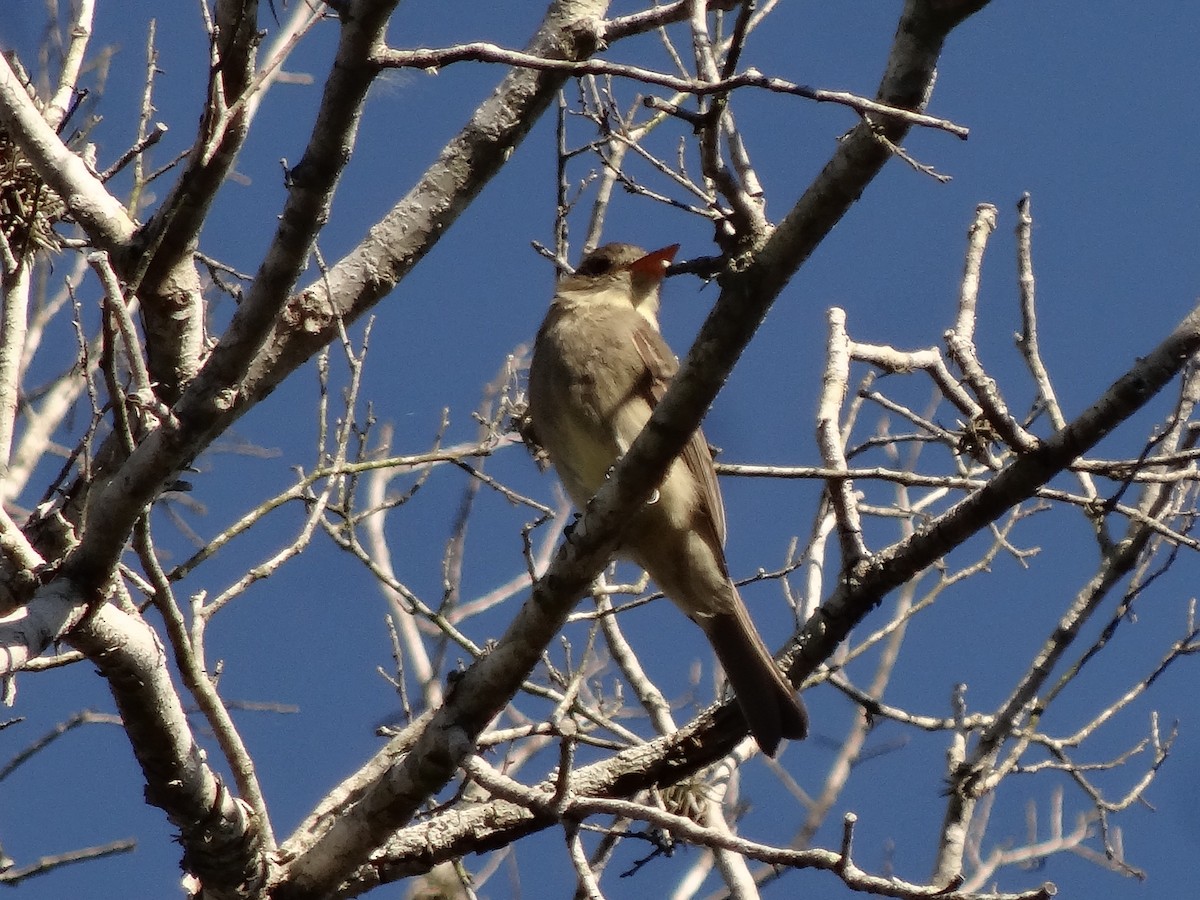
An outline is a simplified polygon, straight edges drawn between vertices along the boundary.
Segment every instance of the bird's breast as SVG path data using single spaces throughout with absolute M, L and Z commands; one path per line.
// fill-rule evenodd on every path
M 604 304 L 571 305 L 555 303 L 541 329 L 530 371 L 530 406 L 537 434 L 558 470 L 570 495 L 581 506 L 599 487 L 610 468 L 627 447 L 624 432 L 631 429 L 630 414 L 637 412 L 640 423 L 631 431 L 634 436 L 649 416 L 649 407 L 637 397 L 636 387 L 640 369 L 628 317 L 638 315 L 630 306 L 625 311 L 608 309 Z

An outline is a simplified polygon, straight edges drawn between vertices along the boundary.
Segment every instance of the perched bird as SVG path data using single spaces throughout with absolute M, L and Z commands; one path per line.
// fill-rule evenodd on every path
M 635 246 L 613 242 L 587 254 L 574 274 L 562 278 L 536 339 L 529 374 L 529 414 L 537 440 L 547 452 L 575 505 L 582 510 L 643 428 L 679 366 L 660 333 L 657 316 L 662 278 L 679 245 L 648 253 Z M 640 565 L 664 592 L 704 631 L 725 671 L 752 734 L 763 752 L 773 757 L 782 738 L 801 739 L 807 734 L 807 712 L 765 647 L 729 575 L 724 555 L 725 517 L 711 456 L 703 435 L 698 429 L 669 469 L 655 496 L 630 522 L 618 553 Z

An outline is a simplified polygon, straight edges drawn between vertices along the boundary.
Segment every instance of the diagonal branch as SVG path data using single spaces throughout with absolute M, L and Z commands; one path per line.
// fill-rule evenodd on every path
M 46 121 L 6 58 L 0 55 L 0 124 L 32 165 L 40 178 L 66 203 L 73 216 L 98 248 L 113 252 L 123 249 L 134 235 L 135 225 L 122 204 L 106 190 L 96 174 L 92 172 L 80 157 L 67 148 L 54 130 Z
M 146 780 L 146 801 L 165 810 L 184 847 L 184 870 L 198 875 L 214 897 L 243 897 L 242 888 L 261 885 L 268 867 L 262 851 L 263 830 L 246 803 L 234 797 L 205 760 L 207 754 L 195 739 L 177 691 L 172 683 L 158 636 L 139 615 L 125 613 L 110 603 L 97 608 L 72 637 L 72 643 L 90 657 L 108 682 L 134 752 Z
M 289 839 L 282 852 L 295 857 L 285 877 L 285 894 L 314 897 L 330 890 L 352 871 L 365 845 L 380 846 L 390 832 L 407 822 L 425 799 L 446 785 L 488 721 L 506 704 L 619 543 L 620 528 L 650 496 L 670 464 L 692 434 L 744 348 L 792 274 L 854 202 L 890 156 L 875 136 L 874 126 L 863 123 L 842 142 L 830 163 L 758 254 L 741 271 L 724 277 L 721 295 L 675 380 L 644 430 L 601 488 L 497 646 L 458 679 L 444 706 L 417 723 L 365 766 L 355 787 L 353 806 Z M 886 103 L 916 108 L 922 103 L 945 37 L 953 27 L 984 4 L 985 0 L 952 4 L 908 0 L 880 95 Z M 658 781 L 673 781 L 675 764 L 698 765 L 727 750 L 745 731 L 745 724 L 729 710 L 718 738 L 689 753 L 642 756 L 659 761 Z M 891 141 L 899 140 L 908 128 L 902 122 L 881 126 Z M 694 736 L 696 729 L 685 729 L 685 737 L 670 740 L 677 752 Z M 875 598 L 860 612 L 859 617 L 879 602 Z

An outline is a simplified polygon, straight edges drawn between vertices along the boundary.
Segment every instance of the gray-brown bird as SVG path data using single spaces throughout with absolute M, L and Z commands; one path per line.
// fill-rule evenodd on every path
M 648 253 L 635 246 L 613 242 L 587 254 L 574 274 L 562 278 L 535 342 L 529 375 L 529 414 L 537 438 L 550 457 L 571 499 L 581 511 L 643 428 L 679 366 L 660 333 L 657 318 L 662 278 L 679 245 Z M 642 567 L 669 597 L 704 631 L 725 671 L 752 734 L 763 752 L 773 757 L 782 738 L 803 739 L 807 732 L 807 712 L 760 638 L 729 575 L 723 549 L 726 531 L 724 510 L 709 449 L 699 429 L 670 467 L 656 495 L 631 521 L 619 552 Z

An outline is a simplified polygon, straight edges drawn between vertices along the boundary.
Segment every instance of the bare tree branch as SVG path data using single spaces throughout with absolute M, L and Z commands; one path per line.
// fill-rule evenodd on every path
M 134 235 L 135 226 L 122 204 L 108 193 L 99 179 L 78 156 L 67 148 L 37 108 L 24 85 L 20 81 L 6 58 L 0 58 L 0 123 L 30 161 L 39 175 L 67 205 L 72 215 L 99 248 L 115 253 L 123 249 Z
M 440 49 L 382 50 L 375 56 L 376 63 L 385 68 L 415 68 L 433 71 L 458 62 L 469 61 L 495 63 L 543 71 L 560 72 L 570 76 L 593 75 L 620 77 L 694 96 L 725 94 L 741 88 L 752 87 L 820 102 L 844 106 L 861 114 L 870 114 L 882 119 L 893 119 L 909 125 L 945 131 L 964 140 L 969 137 L 969 129 L 950 121 L 844 92 L 820 89 L 796 84 L 780 78 L 766 76 L 754 69 L 709 80 L 685 78 L 634 66 L 595 60 L 577 62 L 549 59 L 483 42 L 473 42 Z

